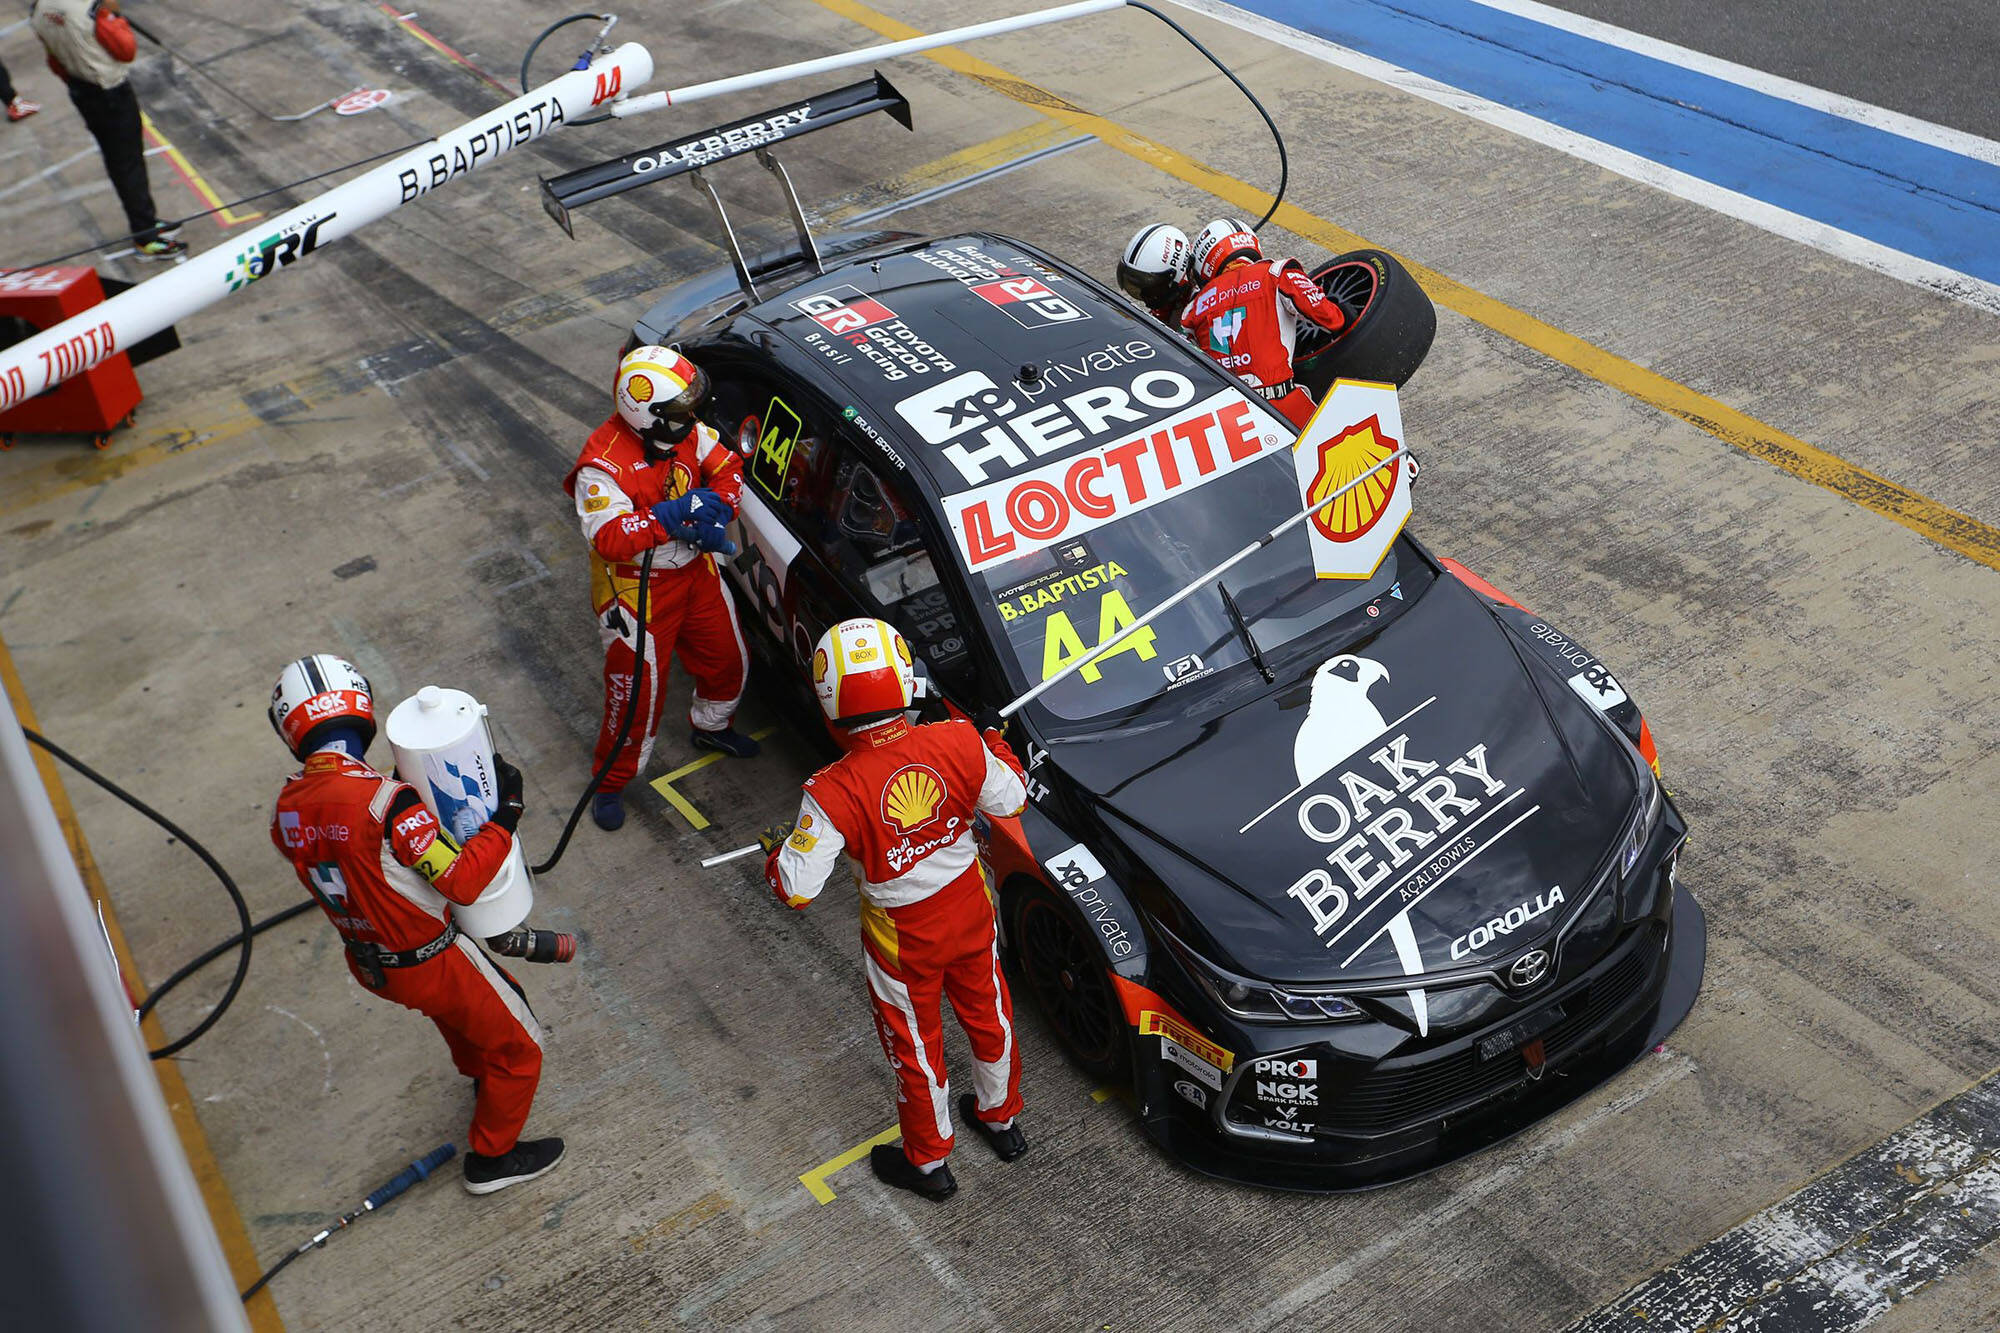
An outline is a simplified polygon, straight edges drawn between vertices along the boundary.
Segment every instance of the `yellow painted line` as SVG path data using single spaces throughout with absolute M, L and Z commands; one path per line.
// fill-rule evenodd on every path
M 141 111 L 142 130 L 156 145 L 164 150 L 164 155 L 175 168 L 183 180 L 220 220 L 225 227 L 238 225 L 265 217 L 263 212 L 240 214 L 224 205 L 222 198 L 197 171 L 181 151 L 161 134 L 147 115 Z
M 811 1194 L 822 1206 L 834 1201 L 836 1194 L 826 1182 L 827 1177 L 867 1156 L 874 1146 L 891 1142 L 901 1138 L 900 1126 L 893 1124 L 887 1129 L 798 1177 Z
M 378 8 L 401 27 L 426 45 L 477 76 L 491 86 L 512 97 L 519 95 L 518 90 L 479 67 L 466 57 L 402 14 L 395 6 L 378 0 Z
M 1608 386 L 1679 419 L 1736 449 L 1915 531 L 1927 539 L 1989 567 L 2000 570 L 2000 529 L 1964 514 L 1635 363 L 1589 343 L 1442 274 L 1397 255 L 1404 266 L 1437 303 Z M 1072 129 L 1094 134 L 1106 145 L 1206 191 L 1252 217 L 1263 214 L 1272 195 L 1073 104 L 997 66 L 950 47 L 928 51 L 926 57 Z M 1381 247 L 1293 204 L 1281 205 L 1273 221 L 1331 251 Z M 823 7 L 892 40 L 921 35 L 918 30 L 852 0 L 815 0 Z
M 262 1272 L 238 1209 L 196 1113 L 191 1096 L 175 1060 L 152 1061 L 170 1116 L 239 1290 L 247 1288 Z M 104 887 L 101 875 L 65 790 L 54 760 L 38 747 L 31 747 L 41 778 L 82 879 L 101 915 L 122 975 L 134 992 L 145 993 L 139 971 Z M 0 639 L 0 680 L 23 727 L 40 729 L 10 652 Z M 245 1306 L 252 1327 L 262 1333 L 282 1333 L 284 1327 L 268 1287 Z M 140 1027 L 149 1049 L 165 1045 L 168 1038 L 156 1014 L 149 1014 Z
M 653 781 L 649 785 L 698 830 L 709 828 L 711 823 L 671 784 L 728 756 L 716 751 L 710 751 L 701 757 Z M 751 733 L 751 738 L 760 742 L 774 733 L 774 727 Z

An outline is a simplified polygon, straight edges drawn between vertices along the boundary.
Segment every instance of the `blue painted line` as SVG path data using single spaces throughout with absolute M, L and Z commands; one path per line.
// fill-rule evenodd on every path
M 2000 283 L 2000 167 L 1468 0 L 1232 0 L 1243 9 L 1712 183 L 1985 281 Z

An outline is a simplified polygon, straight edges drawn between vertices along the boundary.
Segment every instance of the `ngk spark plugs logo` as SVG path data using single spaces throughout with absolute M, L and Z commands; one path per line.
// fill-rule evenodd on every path
M 859 356 L 889 382 L 957 370 L 956 364 L 921 336 L 882 301 L 850 285 L 838 285 L 790 303 L 793 307 L 811 318 L 821 331 L 806 333 L 804 341 L 833 364 L 846 364 Z

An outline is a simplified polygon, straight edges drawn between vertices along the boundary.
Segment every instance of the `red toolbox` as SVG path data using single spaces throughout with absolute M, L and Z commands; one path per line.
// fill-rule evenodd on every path
M 98 448 L 108 447 L 111 430 L 130 421 L 142 396 L 129 356 L 123 352 L 0 415 L 0 448 L 11 448 L 17 434 L 37 433 L 90 435 Z M 0 272 L 0 345 L 10 345 L 86 311 L 106 298 L 97 273 L 89 267 L 51 267 Z

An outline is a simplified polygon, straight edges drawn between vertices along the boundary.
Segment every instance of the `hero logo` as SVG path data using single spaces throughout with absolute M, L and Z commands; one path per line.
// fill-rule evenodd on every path
M 1195 398 L 1195 385 L 1185 376 L 1168 370 L 1148 370 L 1135 375 L 1126 387 L 1098 385 L 1030 409 L 1023 397 L 1002 389 L 984 372 L 969 371 L 901 401 L 895 410 L 927 443 L 938 445 L 971 485 L 989 481 L 989 466 L 997 463 L 1009 471 L 1029 465 L 1031 455 L 1040 457 L 1130 424 L 1144 423 L 1153 413 L 1142 409 L 1169 410 L 1186 405 Z M 972 448 L 960 439 L 976 431 L 983 444 Z

